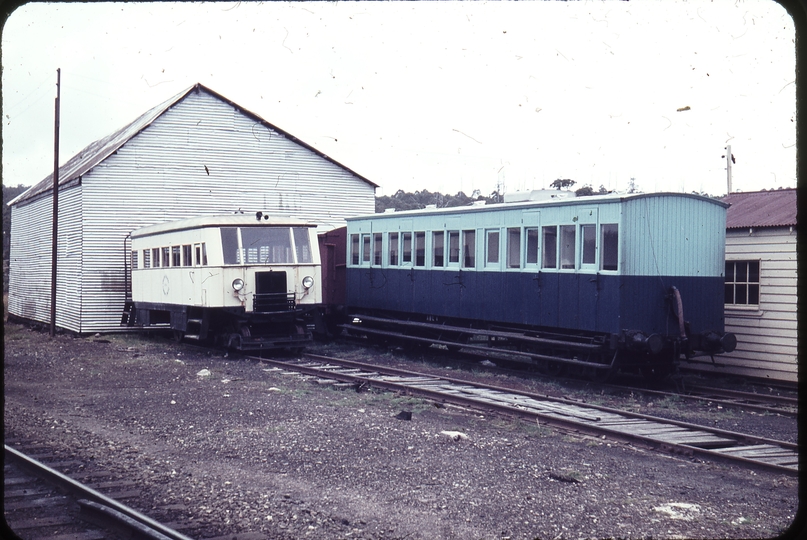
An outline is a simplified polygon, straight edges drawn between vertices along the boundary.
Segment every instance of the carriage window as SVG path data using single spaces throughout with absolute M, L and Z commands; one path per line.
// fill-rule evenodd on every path
M 520 228 L 507 228 L 507 268 L 520 268 Z
M 359 256 L 360 252 L 359 245 L 360 247 L 359 238 L 359 234 L 351 234 L 351 264 L 355 265 L 359 265 Z
M 396 231 L 396 233 L 390 233 L 388 241 L 389 241 L 389 265 L 394 266 L 398 265 L 399 239 L 399 235 Z
M 499 263 L 499 236 L 500 234 L 498 230 L 488 230 L 486 233 L 486 264 L 491 265 Z
M 425 266 L 425 232 L 415 232 L 415 266 Z
M 582 247 L 582 258 L 581 263 L 584 265 L 593 265 L 596 261 L 596 227 L 592 224 L 588 224 L 584 225 L 581 225 Z
M 364 234 L 366 235 L 362 235 L 362 263 L 369 263 L 371 259 L 370 260 L 371 250 L 371 238 L 369 234 Z
M 618 268 L 618 224 L 603 224 L 601 227 L 601 270 L 611 270 L 616 271 Z
M 547 226 L 543 228 L 543 251 L 542 268 L 548 268 L 552 269 L 557 268 L 557 226 Z
M 136 250 L 132 250 L 134 251 L 131 251 L 131 269 L 133 270 L 138 268 L 138 253 Z
M 402 263 L 412 263 L 412 232 L 404 232 L 402 238 L 403 243 L 402 252 Z
M 177 267 L 181 266 L 180 246 L 172 246 L 171 251 L 172 260 L 171 264 L 173 267 Z
M 161 265 L 164 267 L 169 267 L 170 263 L 170 255 L 169 248 L 167 247 L 162 247 L 161 250 Z
M 759 261 L 726 261 L 725 266 L 725 304 L 728 306 L 759 306 L 760 279 L 760 265 Z
M 290 231 L 288 228 L 241 227 L 241 237 L 244 253 L 244 263 L 249 264 L 286 264 L 293 263 L 293 256 Z
M 238 246 L 238 232 L 236 227 L 224 227 L 220 229 L 222 241 L 223 256 L 224 264 L 241 264 L 242 262 L 241 256 Z
M 150 250 L 148 249 L 144 249 L 143 252 L 143 268 L 150 268 Z
M 572 225 L 568 225 L 566 226 L 561 226 L 560 236 L 561 248 L 560 253 L 561 265 L 561 269 L 575 269 L 575 261 L 576 239 L 575 230 L 576 226 Z
M 463 267 L 468 268 L 475 268 L 475 230 L 465 230 L 463 233 Z
M 460 255 L 459 231 L 448 231 L 448 264 L 455 264 L 459 263 Z
M 192 265 L 192 249 L 191 245 L 182 245 L 182 265 L 187 267 Z
M 526 257 L 525 264 L 537 265 L 539 261 L 538 259 L 539 251 L 539 230 L 536 228 L 528 228 L 526 231 L 526 240 L 527 244 L 526 248 Z
M 382 233 L 373 233 L 373 264 L 380 266 L 382 263 L 382 240 L 383 236 Z
M 152 252 L 153 266 L 155 268 L 160 267 L 160 249 L 158 248 L 152 248 Z
M 432 249 L 433 247 L 433 260 L 432 262 L 434 267 L 440 267 L 444 266 L 444 231 L 434 231 L 433 234 Z
M 293 235 L 297 260 L 298 263 L 312 263 L 313 261 L 309 238 L 309 232 L 307 228 L 292 228 Z

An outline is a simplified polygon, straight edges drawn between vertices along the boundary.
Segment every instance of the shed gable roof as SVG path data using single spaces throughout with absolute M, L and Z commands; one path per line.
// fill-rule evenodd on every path
M 245 115 L 273 130 L 284 135 L 288 139 L 320 156 L 374 187 L 378 185 L 331 158 L 325 154 L 251 112 L 247 110 L 201 84 L 197 83 L 166 101 L 145 112 L 131 123 L 111 134 L 90 144 L 59 168 L 59 189 L 76 183 L 80 178 L 116 151 L 172 107 L 180 103 L 192 92 L 204 92 L 235 108 Z M 53 173 L 9 202 L 9 206 L 15 205 L 51 191 L 53 184 Z
M 758 227 L 796 226 L 797 222 L 797 189 L 782 189 L 776 190 L 742 193 L 731 193 L 720 200 L 731 204 L 727 212 L 726 229 Z

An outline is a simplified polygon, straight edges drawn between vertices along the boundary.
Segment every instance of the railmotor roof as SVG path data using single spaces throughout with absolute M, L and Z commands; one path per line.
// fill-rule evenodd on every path
M 249 214 L 240 214 L 209 216 L 203 216 L 161 223 L 143 227 L 132 232 L 131 238 L 140 238 L 160 234 L 201 228 L 220 227 L 258 227 L 262 226 L 287 227 L 316 227 L 316 225 L 300 219 L 287 216 L 277 216 L 260 213 L 251 213 Z

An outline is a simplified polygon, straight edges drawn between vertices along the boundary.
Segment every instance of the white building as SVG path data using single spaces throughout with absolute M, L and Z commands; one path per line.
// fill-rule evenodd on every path
M 747 193 L 732 193 L 721 200 L 731 204 L 727 214 L 725 328 L 737 336 L 738 344 L 736 350 L 730 354 L 716 357 L 715 361 L 726 366 L 722 368 L 704 368 L 718 373 L 727 371 L 745 376 L 775 380 L 796 382 L 798 374 L 797 357 L 798 350 L 797 321 L 797 194 L 795 188 Z
M 56 326 L 79 333 L 119 330 L 126 292 L 125 261 L 129 233 L 143 226 L 190 217 L 260 211 L 314 221 L 321 232 L 344 225 L 344 218 L 373 212 L 377 185 L 289 134 L 198 83 L 147 112 L 117 132 L 88 146 L 59 168 L 59 198 Z M 8 310 L 9 316 L 48 324 L 50 320 L 53 181 L 52 174 L 9 203 L 12 210 Z

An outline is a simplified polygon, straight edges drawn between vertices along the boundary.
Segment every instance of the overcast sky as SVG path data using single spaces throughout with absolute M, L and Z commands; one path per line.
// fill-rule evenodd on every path
M 736 159 L 732 172 L 735 192 L 796 186 L 795 29 L 786 11 L 774 1 L 644 1 L 632 2 L 472 2 L 62 3 L 32 3 L 13 11 L 2 34 L 3 184 L 34 184 L 52 172 L 54 107 L 57 68 L 61 68 L 61 163 L 90 143 L 121 128 L 152 107 L 199 82 L 313 146 L 381 186 L 379 194 L 421 190 L 488 194 L 501 185 L 506 192 L 546 188 L 557 177 L 623 191 L 633 177 L 640 190 L 726 193 L 725 145 L 729 144 Z

